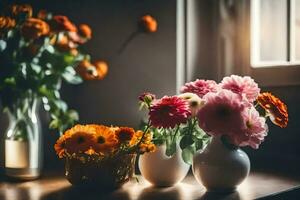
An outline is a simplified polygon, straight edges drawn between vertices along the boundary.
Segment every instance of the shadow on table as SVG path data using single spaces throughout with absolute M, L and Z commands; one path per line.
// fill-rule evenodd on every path
M 116 200 L 114 199 L 123 200 L 130 200 L 130 198 L 128 192 L 121 190 L 99 190 L 82 188 L 74 187 L 70 186 L 70 187 L 62 189 L 62 190 L 51 193 L 44 196 L 39 200 Z
M 206 192 L 205 194 L 198 199 L 196 200 L 241 200 L 240 196 L 238 192 L 228 193 L 229 194 L 224 193 L 220 193 Z
M 174 187 L 157 187 L 151 186 L 142 190 L 139 196 L 138 195 L 138 200 L 183 200 L 182 194 L 180 190 L 181 189 L 176 186 Z

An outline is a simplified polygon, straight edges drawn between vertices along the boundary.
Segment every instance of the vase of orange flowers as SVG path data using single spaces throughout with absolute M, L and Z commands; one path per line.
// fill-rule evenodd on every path
M 151 142 L 152 137 L 149 132 L 135 131 L 134 129 L 127 127 L 109 127 L 101 125 L 96 125 L 77 125 L 67 131 L 60 137 L 55 145 L 56 152 L 59 157 L 65 160 L 66 177 L 72 185 L 79 186 L 103 188 L 114 188 L 119 187 L 128 181 L 134 175 L 135 159 L 137 154 L 142 154 L 148 152 L 153 152 L 155 149 L 155 145 Z
M 62 82 L 73 84 L 78 84 L 85 80 L 100 80 L 107 74 L 107 64 L 103 61 L 90 62 L 90 55 L 82 52 L 79 47 L 91 39 L 92 33 L 91 29 L 87 24 L 74 25 L 66 16 L 54 15 L 44 10 L 40 10 L 34 17 L 31 5 L 13 5 L 1 12 L 0 19 L 0 55 L 1 59 L 0 64 L 0 100 L 2 108 L 9 116 L 10 124 L 5 137 L 5 166 L 8 176 L 12 176 L 15 178 L 24 179 L 37 178 L 40 174 L 41 158 L 39 151 L 41 144 L 41 134 L 37 124 L 39 116 L 35 114 L 41 103 L 51 117 L 50 128 L 57 129 L 62 133 L 67 128 L 73 125 L 78 119 L 77 111 L 69 109 L 66 103 L 61 98 L 60 91 Z M 14 153 L 12 152 L 22 152 L 22 154 Z

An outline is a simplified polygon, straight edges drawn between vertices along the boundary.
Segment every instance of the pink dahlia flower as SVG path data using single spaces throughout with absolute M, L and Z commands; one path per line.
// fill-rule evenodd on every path
M 264 138 L 267 134 L 268 130 L 265 118 L 260 116 L 257 110 L 253 107 L 247 109 L 242 113 L 244 120 L 244 130 L 235 134 L 231 135 L 231 140 L 235 145 L 240 146 L 250 146 L 255 149 L 257 149 L 262 142 L 263 142 Z
M 150 108 L 149 114 L 151 125 L 158 128 L 162 127 L 165 128 L 173 128 L 177 125 L 178 125 L 182 123 L 186 123 L 187 119 L 190 117 L 191 113 L 188 102 L 187 101 L 176 96 L 165 96 L 162 98 L 154 101 Z
M 238 94 L 241 96 L 246 97 L 247 100 L 252 103 L 256 100 L 260 92 L 260 89 L 259 89 L 257 84 L 251 77 L 247 76 L 242 77 L 240 76 L 234 75 L 230 75 L 232 76 L 224 77 L 220 84 L 220 86 L 222 89 L 226 89 Z
M 218 90 L 218 85 L 215 81 L 211 80 L 202 80 L 197 79 L 196 81 L 187 83 L 183 86 L 182 87 L 180 91 L 182 92 L 180 93 L 192 93 L 196 94 L 201 98 L 206 94 L 209 92 L 217 92 Z
M 229 135 L 240 131 L 244 126 L 244 122 L 243 118 L 242 113 L 245 109 L 245 105 L 239 95 L 232 92 L 228 90 L 221 90 L 216 93 L 209 93 L 204 96 L 204 100 L 206 101 L 205 105 L 199 110 L 198 115 L 199 124 L 201 128 L 209 134 L 213 136 L 224 135 Z

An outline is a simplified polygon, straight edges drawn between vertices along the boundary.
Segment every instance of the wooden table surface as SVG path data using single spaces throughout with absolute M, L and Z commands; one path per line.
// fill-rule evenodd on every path
M 207 193 L 204 187 L 197 183 L 192 175 L 188 175 L 183 182 L 180 183 L 173 187 L 163 188 L 156 188 L 152 186 L 141 177 L 138 177 L 139 181 L 133 180 L 131 182 L 127 183 L 121 188 L 112 192 L 90 191 L 85 190 L 72 187 L 64 177 L 60 175 L 53 175 L 49 174 L 35 181 L 16 183 L 2 181 L 0 184 L 0 199 L 3 200 L 78 200 L 99 200 L 103 199 L 107 200 L 111 199 L 122 200 L 190 200 L 202 200 L 211 199 L 216 200 L 221 199 L 232 200 L 250 200 L 267 196 L 277 193 L 292 189 L 297 190 L 300 188 L 300 177 L 294 176 L 288 176 L 271 173 L 253 172 L 249 176 L 238 188 L 237 192 L 229 194 L 219 194 Z

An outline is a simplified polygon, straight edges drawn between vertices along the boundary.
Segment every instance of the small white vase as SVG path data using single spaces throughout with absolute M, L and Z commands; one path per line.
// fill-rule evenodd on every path
M 235 191 L 237 186 L 248 176 L 250 169 L 250 162 L 249 158 L 245 152 L 238 148 L 236 149 L 231 149 L 225 146 L 224 145 L 219 137 L 214 137 L 211 142 L 202 153 L 195 154 L 193 161 L 193 172 L 195 177 L 197 181 L 205 186 L 208 191 L 213 192 L 231 192 Z
M 181 156 L 182 151 L 178 144 L 177 147 L 176 152 L 173 156 L 169 157 L 165 155 L 166 148 L 165 144 L 157 147 L 156 151 L 152 153 L 146 153 L 140 156 L 139 161 L 139 168 L 141 173 L 144 178 L 152 184 L 156 186 L 163 187 L 167 187 L 172 186 L 179 182 L 183 180 L 189 171 L 190 165 L 186 164 L 183 160 Z

